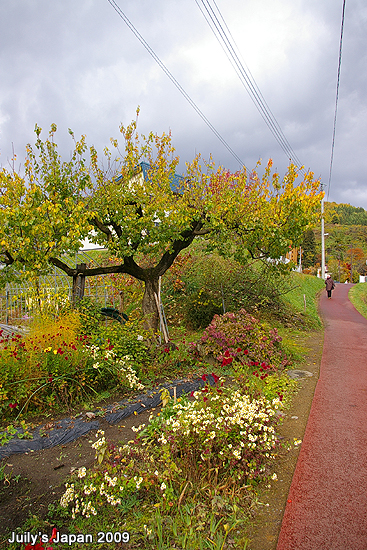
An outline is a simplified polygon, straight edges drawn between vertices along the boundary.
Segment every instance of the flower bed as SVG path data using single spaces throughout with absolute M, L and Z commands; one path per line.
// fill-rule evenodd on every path
M 0 329 L 0 372 L 1 376 L 0 393 L 0 411 L 3 418 L 13 419 L 26 412 L 40 413 L 50 408 L 64 408 L 96 395 L 100 392 L 108 390 L 140 390 L 144 387 L 138 379 L 136 363 L 133 356 L 123 353 L 124 348 L 111 342 L 108 338 L 99 338 L 99 345 L 95 344 L 92 335 L 80 333 L 80 326 L 77 313 L 56 321 L 48 320 L 39 326 L 35 326 L 28 335 L 23 337 L 15 334 L 4 336 Z M 143 347 L 140 341 L 134 347 Z
M 272 464 L 278 445 L 275 429 L 279 419 L 276 411 L 283 406 L 279 400 L 253 399 L 239 390 L 223 386 L 223 381 L 215 376 L 217 384 L 214 388 L 207 386 L 201 391 L 193 392 L 192 396 L 173 401 L 169 400 L 158 416 L 151 415 L 150 424 L 133 427 L 137 439 L 118 448 L 109 445 L 102 431 L 96 433 L 97 441 L 92 445 L 96 452 L 96 465 L 93 469 L 80 468 L 69 481 L 60 502 L 63 514 L 68 513 L 72 526 L 80 523 L 82 517 L 85 529 L 95 517 L 108 513 L 111 521 L 133 509 L 133 513 L 128 516 L 131 535 L 135 543 L 145 548 L 156 547 L 168 548 L 170 544 L 180 544 L 185 548 L 184 536 L 196 548 L 201 548 L 209 532 L 214 542 L 213 548 L 220 548 L 233 528 L 246 521 L 248 501 L 253 497 L 252 488 L 261 478 L 276 479 Z M 164 539 L 166 546 L 158 546 Z M 139 527 L 134 518 L 139 518 Z

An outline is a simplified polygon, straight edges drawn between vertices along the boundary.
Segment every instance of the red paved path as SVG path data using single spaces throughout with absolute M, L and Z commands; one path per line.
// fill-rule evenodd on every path
M 347 296 L 351 284 L 339 284 L 333 292 L 331 300 L 327 300 L 326 292 L 321 296 L 320 309 L 325 321 L 325 337 L 320 372 L 300 453 L 290 490 L 276 550 L 367 550 L 367 320 L 358 313 L 349 301 Z

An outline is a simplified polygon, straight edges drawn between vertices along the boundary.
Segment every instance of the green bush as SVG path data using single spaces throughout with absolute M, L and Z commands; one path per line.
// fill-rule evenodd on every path
M 185 308 L 185 314 L 187 325 L 194 330 L 206 327 L 213 319 L 214 315 L 223 313 L 222 305 L 219 298 L 209 290 L 201 289 L 197 292 L 196 292 L 187 298 Z
M 149 358 L 149 353 L 145 341 L 145 332 L 138 321 L 132 320 L 123 325 L 115 321 L 110 322 L 105 326 L 101 326 L 99 333 L 95 341 L 105 345 L 109 344 L 109 345 L 113 346 L 113 350 L 117 357 L 120 358 L 127 356 L 131 357 L 136 369 L 139 370 L 145 365 Z
M 145 343 L 147 335 L 142 325 L 140 318 L 132 313 L 128 321 L 124 325 L 118 321 L 106 318 L 101 312 L 100 306 L 88 298 L 85 298 L 78 303 L 77 308 L 80 316 L 82 331 L 89 336 L 91 342 L 96 346 L 103 348 L 112 345 L 115 356 L 121 358 L 128 356 L 131 358 L 136 368 L 140 369 L 143 364 L 148 360 L 148 350 Z
M 207 254 L 201 250 L 187 258 L 179 266 L 173 265 L 172 270 L 163 278 L 163 300 L 167 311 L 167 317 L 174 322 L 178 322 L 184 319 L 187 326 L 196 329 L 206 327 L 211 321 L 214 315 L 230 311 L 246 310 L 282 318 L 286 309 L 283 302 L 282 298 L 291 288 L 291 280 L 288 272 L 279 269 L 270 264 L 259 262 L 244 266 L 230 258 L 225 258 L 214 252 Z

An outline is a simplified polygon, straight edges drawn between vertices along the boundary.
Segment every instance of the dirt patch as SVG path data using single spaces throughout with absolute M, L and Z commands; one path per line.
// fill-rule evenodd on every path
M 38 451 L 13 455 L 1 461 L 0 466 L 4 468 L 5 478 L 0 481 L 0 548 L 6 548 L 7 534 L 21 527 L 30 514 L 35 515 L 43 519 L 47 516 L 49 504 L 58 500 L 65 491 L 64 483 L 67 476 L 76 468 L 91 466 L 94 461 L 95 450 L 90 447 L 95 440 L 95 429 L 72 443 Z M 149 422 L 148 421 L 151 410 L 142 413 L 138 416 L 132 415 L 122 421 L 117 425 L 113 426 L 99 418 L 100 426 L 105 432 L 106 439 L 118 444 L 134 439 L 134 433 L 130 427 Z
M 292 402 L 290 409 L 286 413 L 278 431 L 284 446 L 273 466 L 278 479 L 269 483 L 260 485 L 258 491 L 259 504 L 254 510 L 253 514 L 254 518 L 249 535 L 251 541 L 247 550 L 275 550 L 276 548 L 286 503 L 301 444 L 295 446 L 294 442 L 302 441 L 305 430 L 320 369 L 323 345 L 323 331 L 305 335 L 299 343 L 308 350 L 302 368 L 313 375 L 298 379 L 299 390 Z M 290 450 L 286 449 L 290 446 Z

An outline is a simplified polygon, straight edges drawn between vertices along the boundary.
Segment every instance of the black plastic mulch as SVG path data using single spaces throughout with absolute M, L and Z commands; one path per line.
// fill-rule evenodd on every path
M 16 434 L 8 443 L 0 448 L 0 460 L 11 455 L 50 448 L 59 445 L 64 445 L 77 439 L 92 430 L 96 430 L 100 429 L 100 422 L 96 420 L 91 421 L 85 412 L 74 418 L 66 418 L 60 421 L 47 423 L 37 428 L 31 432 L 32 439 L 19 439 Z M 207 381 L 201 378 L 193 380 L 178 380 L 162 385 L 157 388 L 146 393 L 135 397 L 133 402 L 128 400 L 124 400 L 117 404 L 111 405 L 105 408 L 106 412 L 102 414 L 104 420 L 113 425 L 135 413 L 138 415 L 144 411 L 154 408 L 160 405 L 161 401 L 161 390 L 168 389 L 172 398 L 174 394 L 174 388 L 176 388 L 176 396 L 179 397 L 183 394 L 187 394 L 200 388 L 205 386 L 208 381 L 211 386 L 215 384 L 214 379 L 212 375 L 207 375 Z M 24 430 L 20 429 L 16 432 L 22 436 Z M 101 411 L 98 411 L 98 415 L 101 415 Z

